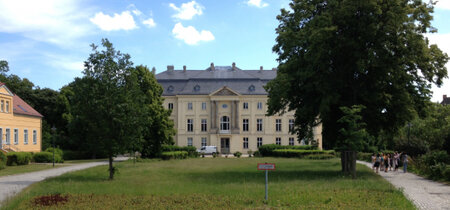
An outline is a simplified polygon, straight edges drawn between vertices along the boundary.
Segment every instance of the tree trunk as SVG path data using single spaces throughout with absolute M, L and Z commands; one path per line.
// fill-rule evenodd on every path
M 113 160 L 113 159 L 112 155 L 109 155 L 109 173 L 110 171 L 109 175 L 109 179 L 112 180 L 113 180 L 114 176 Z
M 350 157 L 349 161 L 351 166 L 350 168 L 353 180 L 354 179 L 356 179 L 356 152 L 354 151 L 350 151 L 351 154 Z
M 356 177 L 356 152 L 354 151 L 342 151 L 341 154 L 341 162 L 342 172 L 351 174 L 353 179 L 357 178 Z

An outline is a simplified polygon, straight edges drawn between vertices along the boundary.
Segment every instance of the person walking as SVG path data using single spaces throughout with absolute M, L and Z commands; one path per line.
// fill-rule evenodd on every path
M 395 152 L 394 157 L 394 171 L 397 171 L 399 166 L 399 164 L 400 154 L 397 152 Z
M 384 164 L 385 172 L 387 172 L 389 167 L 389 159 L 388 154 L 384 154 Z
M 376 173 L 378 173 L 381 161 L 381 159 L 380 154 L 377 154 L 375 161 L 374 166 L 376 170 Z
M 407 171 L 407 166 L 409 161 L 408 160 L 408 156 L 406 152 L 404 152 L 403 155 L 403 170 L 405 174 Z
M 372 164 L 372 168 L 374 171 L 376 159 L 376 156 L 374 152 L 371 157 Z
M 382 152 L 380 155 L 380 171 L 384 171 L 384 155 Z

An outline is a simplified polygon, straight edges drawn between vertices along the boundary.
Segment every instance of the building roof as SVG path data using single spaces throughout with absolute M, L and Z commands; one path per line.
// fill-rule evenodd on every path
M 167 70 L 156 75 L 157 81 L 161 84 L 164 89 L 163 95 L 167 96 L 174 95 L 208 95 L 221 88 L 227 87 L 242 95 L 268 95 L 264 88 L 267 82 L 275 78 L 277 73 L 276 70 L 242 70 L 234 66 L 213 66 L 213 63 L 212 66 L 204 70 L 173 70 L 173 67 L 169 66 Z
M 443 99 L 441 103 L 443 105 L 450 105 L 450 97 L 447 97 L 447 95 L 443 95 Z
M 43 118 L 43 115 L 42 115 L 34 109 L 22 99 L 17 95 L 12 93 L 6 86 L 5 83 L 0 82 L 0 87 L 4 86 L 11 95 L 13 100 L 13 113 L 15 114 L 19 114 L 32 116 L 39 117 Z

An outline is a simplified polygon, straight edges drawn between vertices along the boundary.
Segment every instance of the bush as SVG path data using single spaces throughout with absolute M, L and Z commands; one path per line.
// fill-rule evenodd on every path
M 0 153 L 0 170 L 5 168 L 6 166 L 7 161 L 7 157 L 1 150 Z
M 162 151 L 165 152 L 181 151 L 185 151 L 187 152 L 189 157 L 199 157 L 199 155 L 197 151 L 196 147 L 192 146 L 184 146 L 182 147 L 174 145 L 162 145 Z
M 272 152 L 272 156 L 277 157 L 302 157 L 308 155 L 321 154 L 325 154 L 334 156 L 335 153 L 334 150 L 307 150 L 289 149 L 277 149 Z
M 59 149 L 60 148 L 55 148 L 55 155 L 58 154 L 61 158 L 65 156 L 64 155 L 63 150 Z M 53 153 L 53 148 L 48 148 L 44 151 L 47 152 Z
M 252 156 L 253 152 L 252 150 L 248 150 L 247 152 L 250 158 Z
M 317 150 L 317 146 L 309 145 L 295 146 L 283 145 L 269 144 L 265 144 L 267 145 L 263 145 L 258 148 L 259 151 L 262 156 L 273 156 L 273 151 L 277 149 L 284 149 L 303 150 Z
M 188 156 L 188 152 L 184 151 L 172 151 L 170 152 L 162 152 L 161 157 L 163 160 L 178 159 L 186 159 Z
M 238 151 L 233 154 L 233 155 L 238 158 L 240 158 L 242 154 L 242 153 Z
M 303 159 L 319 160 L 330 159 L 336 157 L 335 155 L 329 154 L 313 154 L 309 155 L 306 155 L 301 158 L 305 158 Z
M 28 152 L 10 152 L 8 153 L 7 154 L 7 164 L 8 166 L 25 165 L 29 164 L 32 158 L 32 154 Z
M 38 152 L 33 155 L 33 158 L 34 162 L 39 163 L 52 163 L 53 161 L 53 153 L 47 152 Z M 55 163 L 62 163 L 64 162 L 60 155 L 55 152 Z
M 448 175 L 450 175 L 449 168 L 450 157 L 447 153 L 446 151 L 437 151 L 433 152 L 430 152 L 425 154 L 415 160 L 412 165 L 417 172 L 422 175 L 424 175 L 429 178 L 437 180 L 442 179 L 450 180 Z
M 372 154 L 374 153 L 368 153 L 358 152 L 357 155 L 357 160 L 360 160 L 365 161 L 370 163 L 371 161 L 372 163 Z

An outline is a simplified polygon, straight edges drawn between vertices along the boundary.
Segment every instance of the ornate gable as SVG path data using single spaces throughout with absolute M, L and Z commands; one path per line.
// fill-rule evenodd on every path
M 224 87 L 216 91 L 211 94 L 213 96 L 236 96 L 240 95 L 236 92 L 225 86 Z

